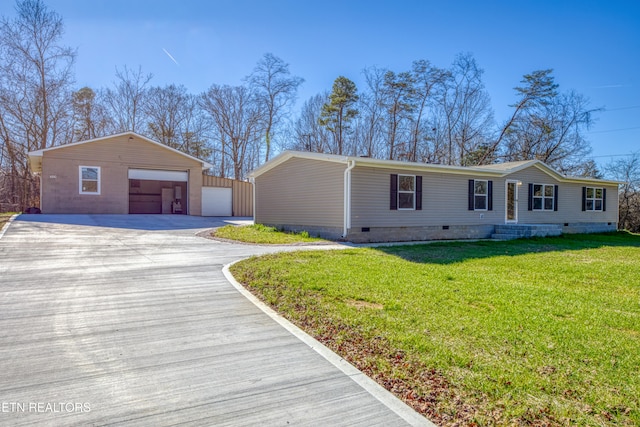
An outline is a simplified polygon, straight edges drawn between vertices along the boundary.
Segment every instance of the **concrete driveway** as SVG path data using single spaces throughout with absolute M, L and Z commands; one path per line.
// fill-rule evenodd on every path
M 253 254 L 272 252 L 275 248 L 223 243 L 195 236 L 198 232 L 225 224 L 223 219 L 176 216 L 76 215 L 21 215 L 10 226 L 0 240 L 0 425 L 101 425 L 116 424 L 161 426 L 178 424 L 199 425 L 429 425 L 428 421 L 391 396 L 362 380 L 362 375 L 346 373 L 312 348 L 259 309 L 226 280 L 222 272 L 223 265 Z

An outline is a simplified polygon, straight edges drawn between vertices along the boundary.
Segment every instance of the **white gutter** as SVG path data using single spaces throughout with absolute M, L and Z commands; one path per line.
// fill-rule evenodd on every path
M 255 225 L 256 211 L 256 191 L 255 187 L 256 187 L 255 181 L 255 177 L 251 177 L 250 176 L 249 181 L 252 185 L 252 207 L 253 221 Z
M 348 231 L 351 227 L 351 171 L 356 165 L 355 160 L 348 160 L 347 162 L 348 166 L 345 170 L 344 175 L 344 224 L 342 237 L 344 238 L 348 235 Z

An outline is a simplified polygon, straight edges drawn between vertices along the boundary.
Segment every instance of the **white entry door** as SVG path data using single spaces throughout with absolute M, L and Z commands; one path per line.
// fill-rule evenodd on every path
M 518 181 L 510 180 L 506 180 L 506 193 L 505 202 L 506 200 L 505 213 L 506 216 L 505 221 L 507 223 L 518 223 Z

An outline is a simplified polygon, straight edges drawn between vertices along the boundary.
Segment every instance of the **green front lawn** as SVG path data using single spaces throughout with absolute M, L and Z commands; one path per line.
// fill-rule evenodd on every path
M 242 226 L 227 225 L 213 231 L 212 236 L 219 238 L 239 241 L 248 243 L 265 244 L 298 244 L 324 242 L 323 239 L 310 236 L 307 232 L 294 233 L 281 231 L 273 227 L 265 226 L 261 224 L 254 224 L 256 225 Z
M 253 258 L 234 265 L 232 271 L 236 278 L 273 307 L 427 416 L 439 424 L 516 425 L 640 425 L 640 236 L 624 233 L 583 235 L 505 242 L 437 243 L 426 245 L 286 253 Z

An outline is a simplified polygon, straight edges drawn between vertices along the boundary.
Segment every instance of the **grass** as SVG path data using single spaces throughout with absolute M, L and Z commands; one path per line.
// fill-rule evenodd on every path
M 5 213 L 0 213 L 0 231 L 3 227 L 15 213 L 13 212 L 7 212 Z
M 640 425 L 640 236 L 626 233 L 615 233 L 499 242 L 438 243 L 427 245 L 285 253 L 253 258 L 234 265 L 231 270 L 237 279 L 286 317 L 306 330 L 439 425 Z
M 310 236 L 308 232 L 304 231 L 296 233 L 280 231 L 273 227 L 270 227 L 260 224 L 245 226 L 238 226 L 228 225 L 217 229 L 211 234 L 215 237 L 249 243 L 266 244 L 300 244 L 307 243 L 324 242 L 323 239 Z

